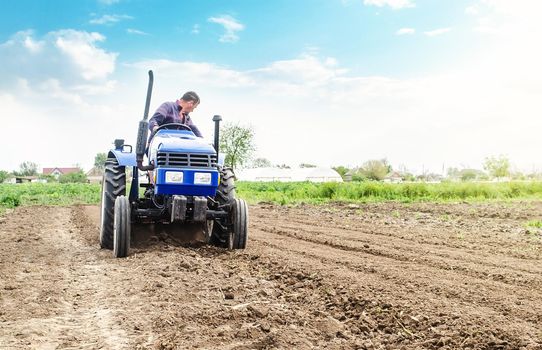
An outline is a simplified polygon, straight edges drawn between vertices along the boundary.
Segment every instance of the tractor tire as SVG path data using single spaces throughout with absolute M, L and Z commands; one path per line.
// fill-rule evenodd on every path
M 236 196 L 235 185 L 234 180 L 235 182 L 235 176 L 231 168 L 223 168 L 220 173 L 220 182 L 218 186 L 216 194 L 216 198 L 220 204 L 224 204 L 233 202 Z
M 217 189 L 215 199 L 221 205 L 227 205 L 233 203 L 235 200 L 236 193 L 235 188 L 235 176 L 231 168 L 223 168 L 220 172 L 220 182 Z M 217 219 L 214 224 L 210 239 L 209 240 L 210 244 L 221 247 L 232 249 L 229 242 L 233 240 L 229 231 L 224 229 L 222 219 Z
M 243 199 L 235 199 L 235 201 L 232 205 L 232 211 L 231 213 L 233 225 L 232 235 L 230 237 L 232 247 L 228 249 L 245 249 L 247 241 L 248 235 L 248 207 L 246 203 Z
M 128 198 L 123 195 L 120 196 L 115 199 L 114 220 L 113 254 L 115 258 L 120 258 L 128 256 L 130 244 L 131 227 L 130 206 Z
M 125 168 L 124 166 L 120 166 L 115 158 L 108 158 L 105 163 L 105 168 L 102 183 L 101 208 L 100 242 L 101 248 L 108 249 L 113 249 L 114 217 L 115 200 L 118 196 L 126 194 L 126 179 Z

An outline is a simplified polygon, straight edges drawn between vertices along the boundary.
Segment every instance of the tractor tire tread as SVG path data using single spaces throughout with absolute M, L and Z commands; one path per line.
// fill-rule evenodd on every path
M 221 205 L 228 205 L 234 202 L 236 197 L 235 184 L 234 182 L 235 176 L 231 168 L 222 168 L 220 172 L 220 181 L 216 193 L 215 198 L 219 203 Z M 227 238 L 228 233 L 228 228 L 223 225 L 220 219 L 216 219 L 210 242 L 215 245 L 225 247 L 228 245 Z
M 125 168 L 124 166 L 120 166 L 115 158 L 110 158 L 106 160 L 102 184 L 102 203 L 100 235 L 100 246 L 105 249 L 113 249 L 114 219 L 114 211 L 115 201 L 118 196 L 125 195 L 126 191 L 126 179 Z
M 128 256 L 130 244 L 131 227 L 130 208 L 130 203 L 127 197 L 122 195 L 117 197 L 115 201 L 114 234 L 113 240 L 114 238 L 113 256 L 117 258 L 122 258 Z

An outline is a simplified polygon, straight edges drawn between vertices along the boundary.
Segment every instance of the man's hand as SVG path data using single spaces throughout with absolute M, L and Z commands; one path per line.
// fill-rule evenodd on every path
M 153 134 L 156 133 L 156 132 L 159 127 L 158 125 L 157 125 L 153 127 L 152 132 Z

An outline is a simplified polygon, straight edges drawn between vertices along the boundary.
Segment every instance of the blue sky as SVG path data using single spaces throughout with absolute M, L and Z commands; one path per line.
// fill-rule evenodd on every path
M 0 169 L 13 170 L 23 161 L 35 161 L 42 167 L 79 165 L 89 169 L 96 153 L 107 149 L 113 138 L 123 137 L 132 143 L 144 102 L 146 71 L 153 68 L 157 77 L 151 110 L 161 102 L 178 98 L 184 90 L 197 90 L 203 103 L 192 116 L 211 139 L 212 130 L 209 116 L 222 113 L 228 121 L 250 125 L 256 130 L 257 155 L 281 164 L 360 165 L 365 160 L 386 157 L 397 168 L 440 172 L 447 166 L 480 168 L 485 156 L 507 154 L 520 169 L 542 168 L 536 150 L 541 148 L 535 132 L 540 125 L 541 52 L 535 43 L 542 31 L 535 15 L 542 7 L 535 1 L 477 0 L 426 0 L 168 1 L 120 0 L 42 1 L 20 0 L 0 3 L 0 97 L 3 125 L 14 132 L 0 142 L 7 144 L 17 143 L 20 132 L 36 140 L 49 139 L 38 151 L 25 145 L 16 153 L 0 159 Z M 66 150 L 66 145 L 79 145 Z
M 439 68 L 439 62 L 446 61 L 477 41 L 471 34 L 472 19 L 465 15 L 465 9 L 471 1 L 452 0 L 446 1 L 417 1 L 414 6 L 396 10 L 389 6 L 369 6 L 358 0 L 256 1 L 145 1 L 132 0 L 103 2 L 97 0 L 75 1 L 22 1 L 3 3 L 0 27 L 0 40 L 5 41 L 16 31 L 31 29 L 39 36 L 62 28 L 72 28 L 88 32 L 97 31 L 108 38 L 100 47 L 120 53 L 119 62 L 128 62 L 152 57 L 179 60 L 213 61 L 237 69 L 251 69 L 272 61 L 282 59 L 311 48 L 317 48 L 321 54 L 333 56 L 359 74 L 393 74 L 404 75 L 427 71 L 427 66 Z M 220 25 L 210 22 L 208 18 L 230 16 L 245 27 L 236 34 L 239 38 L 234 45 L 226 45 L 218 40 L 225 30 Z M 406 39 L 393 34 L 400 28 L 417 27 L 419 31 L 428 31 L 453 25 L 456 30 L 438 41 L 418 34 Z M 406 58 L 399 66 L 396 61 L 398 56 Z M 138 35 L 133 31 L 139 31 L 147 35 Z

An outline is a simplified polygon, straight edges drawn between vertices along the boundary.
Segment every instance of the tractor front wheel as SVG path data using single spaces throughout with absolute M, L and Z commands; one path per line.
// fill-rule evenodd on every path
M 130 208 L 129 199 L 122 195 L 117 197 L 115 202 L 114 219 L 113 255 L 117 258 L 125 257 L 128 255 L 130 244 L 131 227 Z
M 227 237 L 227 243 L 228 249 L 245 249 L 246 247 L 248 232 L 248 207 L 246 203 L 243 199 L 235 199 L 232 205 L 231 215 L 232 225 L 232 229 L 229 233 Z

